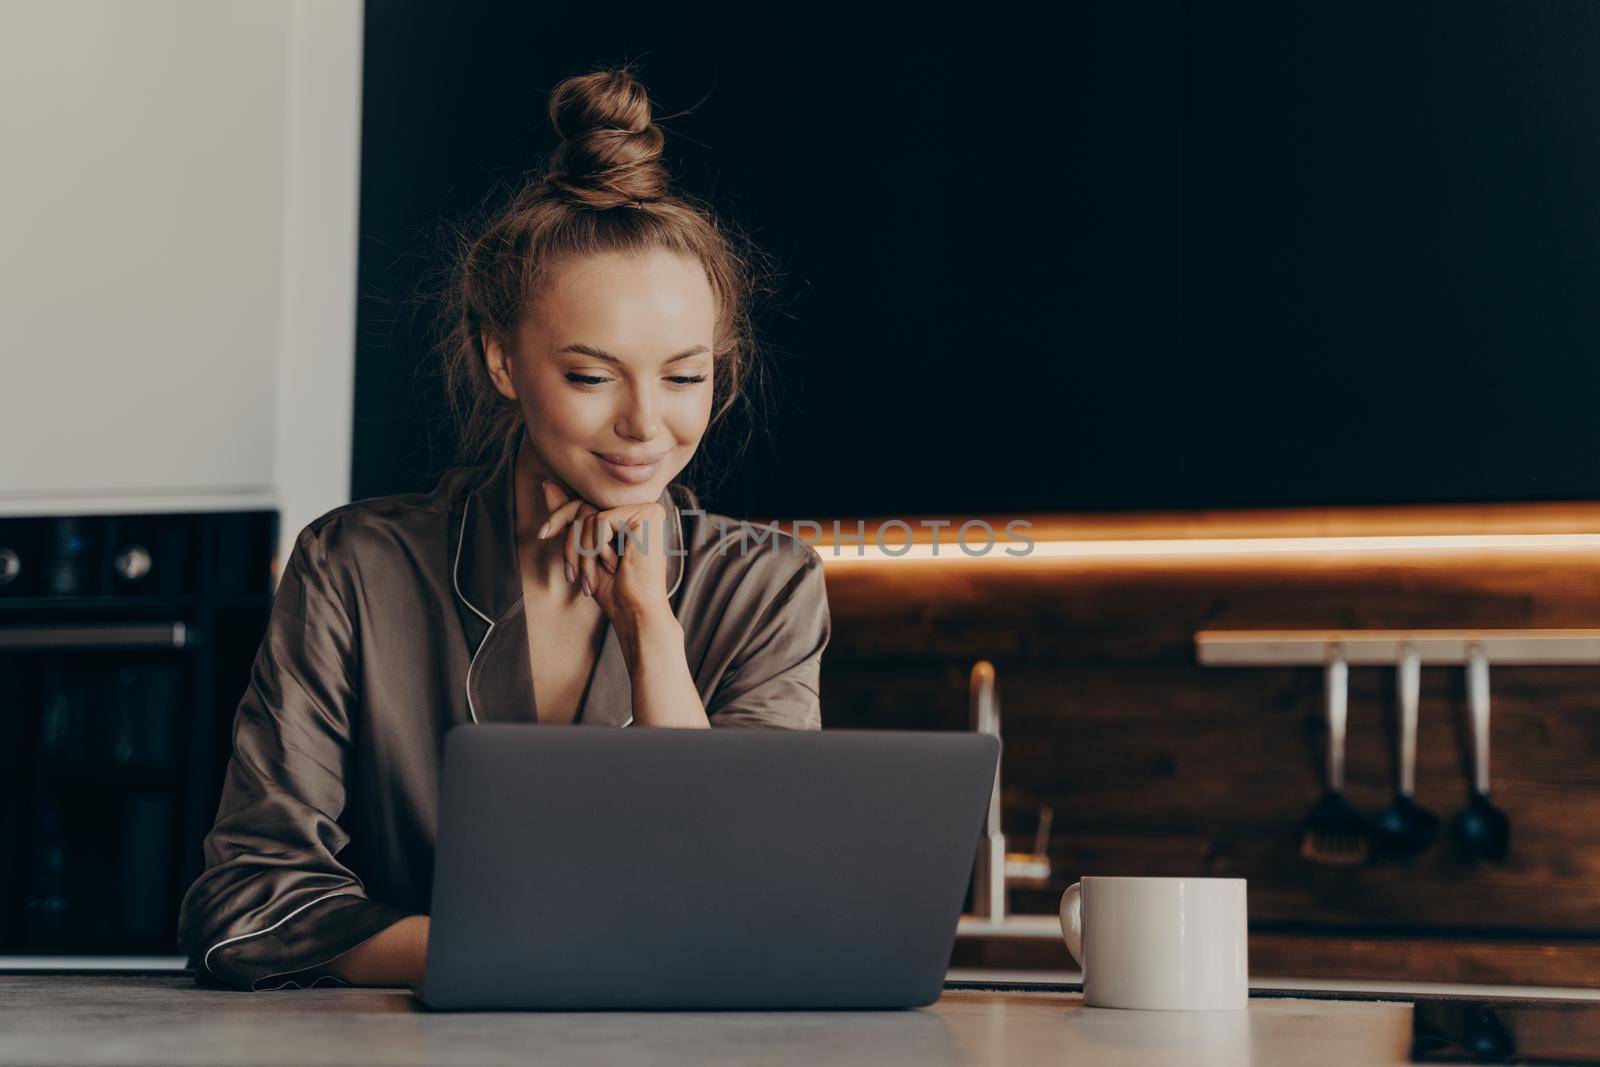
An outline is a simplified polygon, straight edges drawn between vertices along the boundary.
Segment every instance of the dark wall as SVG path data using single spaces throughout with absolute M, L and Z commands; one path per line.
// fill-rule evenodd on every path
M 1591 497 L 1600 492 L 1600 361 L 1600 117 L 1600 4 L 1474 0 L 1466 3 L 1196 3 L 1191 32 L 1189 211 L 1190 503 L 1484 500 Z
M 633 59 L 658 106 L 678 182 L 751 232 L 785 269 L 781 288 L 760 322 L 777 385 L 774 415 L 729 480 L 705 488 L 713 509 L 779 517 L 1274 504 L 1564 498 L 1596 495 L 1599 324 L 1590 294 L 1600 283 L 1600 126 L 1589 113 L 1600 78 L 1600 8 L 1580 2 L 1439 4 L 1075 3 L 1026 21 L 879 27 L 762 14 L 703 25 L 612 8 L 593 20 L 518 3 L 446 5 L 374 0 L 368 4 L 354 488 L 358 497 L 425 487 L 448 459 L 448 440 L 427 427 L 434 408 L 417 282 L 437 261 L 437 223 L 465 215 L 494 183 L 540 165 L 555 143 L 544 117 L 547 90 L 567 74 Z

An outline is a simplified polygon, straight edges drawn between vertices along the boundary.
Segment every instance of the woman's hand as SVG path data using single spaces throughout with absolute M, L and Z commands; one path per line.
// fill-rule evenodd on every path
M 667 598 L 667 514 L 658 501 L 600 510 L 552 479 L 542 485 L 551 518 L 538 534 L 541 539 L 557 537 L 565 529 L 568 540 L 565 548 L 568 580 L 579 580 L 602 608 L 616 632 L 632 683 L 633 722 L 641 726 L 709 728 L 709 722 L 686 661 L 684 634 Z M 610 542 L 617 536 L 621 552 Z
M 352 985 L 361 986 L 421 986 L 424 975 L 430 929 L 430 916 L 414 914 L 405 917 L 337 957 L 324 967 L 327 972 Z
M 672 614 L 667 597 L 667 546 L 665 509 L 656 500 L 601 510 L 551 478 L 542 483 L 550 519 L 539 532 L 540 539 L 554 538 L 566 529 L 567 541 L 565 552 L 568 580 L 580 583 L 585 593 L 593 597 L 613 624 L 625 624 L 648 617 Z M 615 539 L 622 549 L 620 555 L 612 543 Z

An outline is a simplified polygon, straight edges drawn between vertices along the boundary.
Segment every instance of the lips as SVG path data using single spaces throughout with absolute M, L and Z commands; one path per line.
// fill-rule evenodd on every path
M 632 457 L 614 454 L 593 453 L 604 470 L 617 480 L 629 484 L 641 484 L 650 480 L 655 474 L 661 463 L 666 458 L 666 453 L 661 453 L 654 456 Z

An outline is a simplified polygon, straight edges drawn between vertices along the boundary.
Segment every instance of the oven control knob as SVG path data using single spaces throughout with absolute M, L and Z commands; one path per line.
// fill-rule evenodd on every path
M 153 561 L 148 551 L 141 545 L 132 545 L 123 549 L 117 556 L 114 563 L 117 574 L 124 580 L 130 582 L 142 580 L 151 570 Z
M 20 557 L 14 550 L 8 547 L 0 546 L 0 586 L 4 586 L 17 578 L 22 569 Z

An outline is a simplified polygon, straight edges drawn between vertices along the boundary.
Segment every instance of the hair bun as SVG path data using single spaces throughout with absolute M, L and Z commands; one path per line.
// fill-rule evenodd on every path
M 575 203 L 598 210 L 661 198 L 667 194 L 669 178 L 661 159 L 665 136 L 653 122 L 651 105 L 644 87 L 627 70 L 609 69 L 564 79 L 553 91 L 548 109 L 551 122 L 562 141 L 550 160 L 545 182 Z

